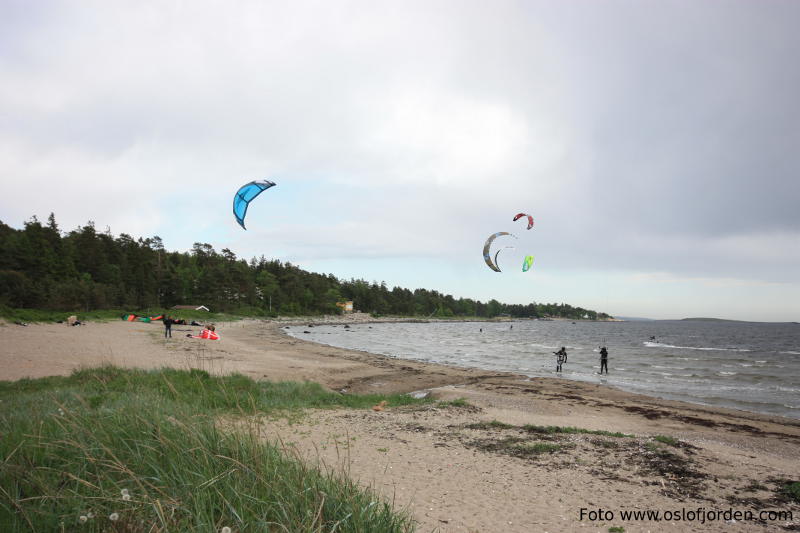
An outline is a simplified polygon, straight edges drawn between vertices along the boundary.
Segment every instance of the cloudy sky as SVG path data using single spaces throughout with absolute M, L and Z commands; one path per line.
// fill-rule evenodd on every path
M 163 238 L 168 249 L 185 251 L 198 241 L 232 249 L 239 257 L 273 256 L 310 270 L 413 288 L 424 287 L 466 297 L 514 302 L 561 301 L 625 316 L 664 318 L 703 316 L 758 320 L 800 320 L 800 3 L 795 1 L 446 1 L 65 1 L 0 1 L 0 220 L 14 227 L 53 212 L 64 231 L 94 221 L 99 230 Z M 266 178 L 279 183 L 252 203 L 245 232 L 231 217 L 232 194 L 244 182 Z M 503 273 L 489 271 L 480 254 L 487 235 L 509 230 L 519 237 L 498 257 Z M 520 211 L 533 214 L 537 225 L 529 231 L 511 218 Z M 519 267 L 523 254 L 535 255 L 534 270 L 523 274 Z

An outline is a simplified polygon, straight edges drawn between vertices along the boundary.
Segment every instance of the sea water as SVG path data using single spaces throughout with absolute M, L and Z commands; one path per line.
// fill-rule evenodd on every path
M 523 320 L 510 322 L 456 322 L 351 324 L 348 329 L 340 325 L 287 327 L 287 333 L 301 339 L 400 358 L 518 373 L 530 376 L 557 377 L 610 385 L 625 390 L 657 397 L 800 418 L 800 324 L 699 321 L 632 321 L 628 322 L 554 321 Z M 609 349 L 609 374 L 599 375 L 600 361 L 599 348 L 604 345 Z M 569 356 L 560 374 L 555 372 L 555 351 L 565 346 Z

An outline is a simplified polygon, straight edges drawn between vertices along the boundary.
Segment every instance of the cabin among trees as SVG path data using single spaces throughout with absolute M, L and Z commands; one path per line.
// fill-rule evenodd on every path
M 188 310 L 201 311 L 210 312 L 209 308 L 203 305 L 176 305 L 171 307 L 172 310 Z

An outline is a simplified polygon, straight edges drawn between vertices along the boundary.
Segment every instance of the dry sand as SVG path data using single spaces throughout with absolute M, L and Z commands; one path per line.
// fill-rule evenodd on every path
M 317 381 L 335 390 L 350 392 L 407 392 L 428 389 L 441 400 L 466 399 L 467 406 L 431 406 L 373 411 L 351 410 L 311 411 L 299 419 L 263 420 L 259 426 L 264 438 L 284 444 L 288 451 L 331 470 L 341 470 L 408 510 L 419 521 L 419 531 L 464 532 L 608 531 L 614 525 L 627 531 L 800 531 L 800 505 L 777 499 L 775 489 L 784 480 L 800 481 L 800 420 L 706 407 L 631 394 L 607 387 L 559 379 L 527 379 L 523 376 L 415 362 L 313 344 L 286 336 L 281 330 L 285 323 L 249 321 L 217 325 L 222 338 L 219 342 L 185 338 L 200 328 L 173 326 L 173 339 L 164 340 L 161 324 L 114 322 L 71 327 L 64 325 L 1 326 L 4 340 L 0 350 L 0 380 L 68 374 L 74 369 L 106 363 L 151 369 L 164 366 L 202 368 L 215 373 L 239 372 L 257 379 Z M 621 510 L 681 511 L 699 508 L 742 511 L 780 510 L 793 512 L 793 520 L 742 521 L 622 520 Z M 521 429 L 523 425 L 564 426 L 629 434 L 635 437 L 616 437 L 593 434 L 541 434 Z M 612 520 L 581 519 L 581 508 L 614 512 Z M 678 447 L 653 441 L 658 434 L 678 439 Z M 537 454 L 536 444 L 551 446 Z M 494 420 L 510 426 L 488 425 Z

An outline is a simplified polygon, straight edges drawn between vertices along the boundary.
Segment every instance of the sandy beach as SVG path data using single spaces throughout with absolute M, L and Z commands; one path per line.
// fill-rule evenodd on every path
M 303 418 L 262 420 L 260 430 L 265 439 L 281 443 L 289 452 L 328 469 L 341 470 L 409 511 L 419 523 L 419 531 L 461 532 L 608 531 L 610 527 L 624 527 L 624 531 L 783 531 L 800 529 L 800 504 L 782 500 L 775 490 L 787 481 L 800 481 L 800 420 L 650 398 L 598 385 L 548 378 L 535 378 L 403 360 L 309 343 L 289 337 L 282 330 L 286 322 L 249 321 L 217 325 L 222 340 L 213 343 L 184 336 L 199 329 L 174 325 L 172 339 L 164 339 L 161 324 L 117 322 L 70 327 L 60 324 L 22 326 L 3 324 L 4 341 L 0 350 L 0 380 L 10 380 L 68 374 L 77 368 L 107 364 L 146 368 L 202 368 L 214 373 L 238 372 L 258 380 L 311 380 L 343 393 L 430 391 L 437 400 L 466 400 L 452 405 L 439 404 L 372 411 L 338 410 L 308 412 Z M 703 516 L 697 509 L 754 513 L 756 521 Z M 623 510 L 660 511 L 660 519 L 622 519 Z M 588 433 L 545 433 L 531 426 L 576 427 Z M 793 519 L 771 519 L 760 511 L 792 511 Z

